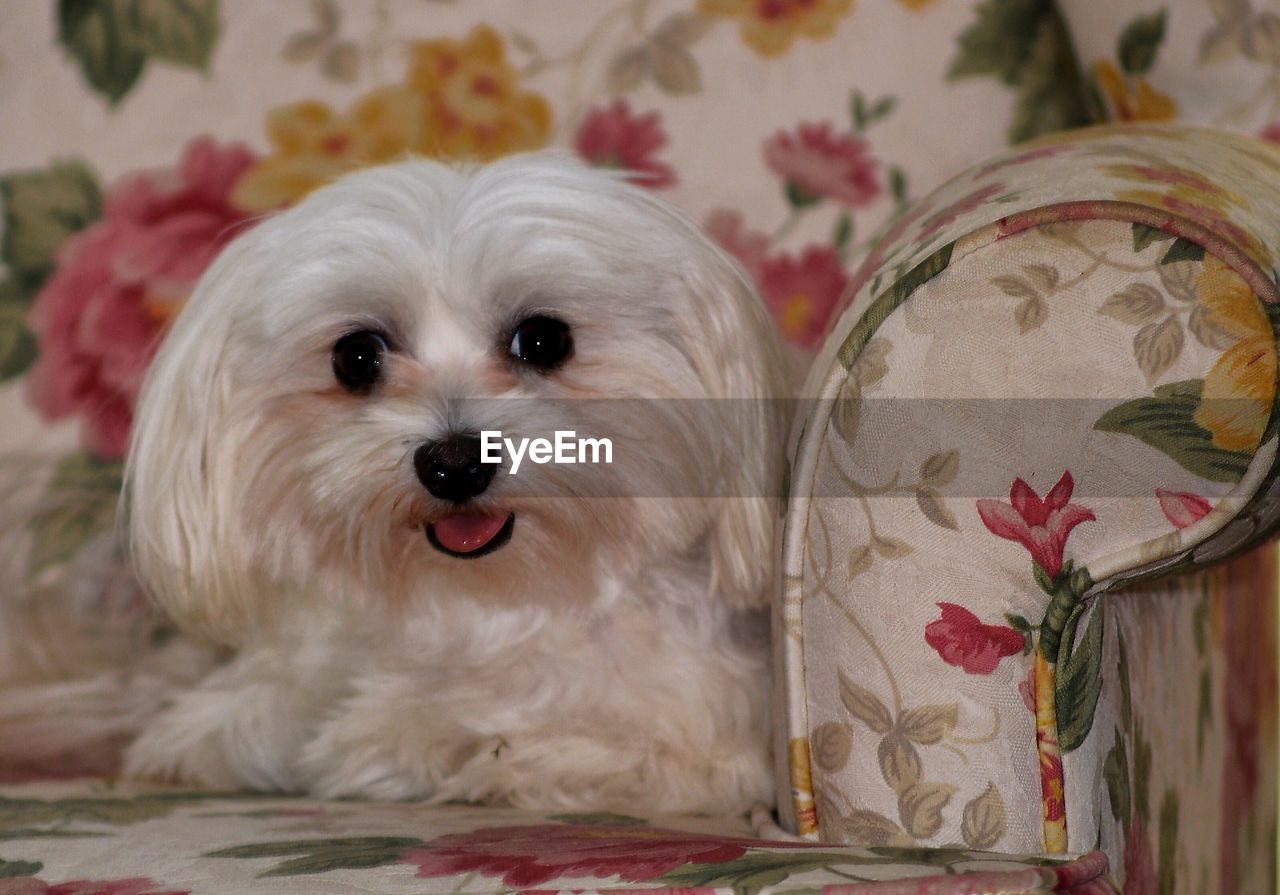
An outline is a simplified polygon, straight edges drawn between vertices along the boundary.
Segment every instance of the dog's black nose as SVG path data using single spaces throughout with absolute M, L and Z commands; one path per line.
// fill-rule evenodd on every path
M 481 462 L 481 440 L 475 433 L 455 433 L 441 440 L 424 443 L 414 453 L 414 465 L 418 478 L 430 493 L 437 498 L 457 503 L 463 503 L 483 493 L 492 481 L 497 464 Z

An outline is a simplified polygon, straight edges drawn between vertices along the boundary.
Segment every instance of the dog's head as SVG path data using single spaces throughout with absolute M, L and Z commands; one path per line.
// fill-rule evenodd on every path
M 758 599 L 767 589 L 783 436 L 778 402 L 784 374 L 773 328 L 741 271 L 682 215 L 620 178 L 554 155 L 536 153 L 469 170 L 419 160 L 355 173 L 238 237 L 206 273 L 160 349 L 140 399 L 128 465 L 126 504 L 131 555 L 150 592 L 178 620 L 233 644 L 278 601 L 373 596 L 401 603 L 422 599 L 552 602 L 598 592 L 599 577 L 706 550 L 722 593 L 744 602 Z M 527 453 L 515 475 L 512 453 L 487 436 L 489 464 L 482 462 L 480 433 L 499 432 L 513 444 L 559 431 L 611 442 L 613 463 L 538 464 Z

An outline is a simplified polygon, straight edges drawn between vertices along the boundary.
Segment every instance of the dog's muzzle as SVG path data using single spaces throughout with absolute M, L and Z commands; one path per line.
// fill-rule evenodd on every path
M 462 506 L 487 491 L 498 465 L 481 463 L 481 441 L 476 433 L 454 433 L 443 439 L 422 444 L 414 453 L 414 467 L 419 480 L 432 496 L 460 506 L 436 521 L 425 525 L 425 533 L 429 543 L 438 551 L 457 558 L 476 558 L 494 552 L 509 541 L 514 527 L 514 513 L 478 513 Z

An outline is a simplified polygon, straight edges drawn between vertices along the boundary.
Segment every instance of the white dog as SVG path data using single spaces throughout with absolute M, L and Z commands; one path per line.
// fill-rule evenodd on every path
M 555 155 L 531 154 L 468 170 L 419 160 L 355 173 L 238 237 L 204 276 L 154 361 L 140 404 L 127 471 L 128 536 L 136 568 L 152 596 L 180 625 L 234 648 L 234 657 L 155 715 L 126 753 L 127 772 L 212 786 L 243 786 L 335 796 L 485 800 L 532 808 L 728 813 L 772 800 L 767 639 L 758 630 L 770 585 L 783 447 L 783 362 L 770 321 L 739 268 L 680 214 L 621 178 Z M 478 433 L 493 430 L 515 439 L 564 429 L 613 443 L 611 465 L 522 464 L 518 475 L 478 460 Z

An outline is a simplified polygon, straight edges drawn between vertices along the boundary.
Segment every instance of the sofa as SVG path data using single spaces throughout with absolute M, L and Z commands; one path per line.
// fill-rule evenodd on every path
M 599 4 L 198 0 L 65 0 L 12 6 L 0 37 L 0 409 L 0 718 L 21 718 L 30 681 L 59 675 L 68 713 L 121 674 L 142 690 L 159 674 L 199 674 L 219 658 L 152 615 L 129 572 L 112 525 L 135 396 L 155 342 L 201 272 L 234 233 L 344 171 L 410 154 L 483 159 L 553 145 L 617 168 L 684 207 L 742 264 L 807 368 L 790 443 L 774 606 L 776 810 L 726 818 L 534 813 L 496 806 L 390 804 L 186 789 L 120 779 L 112 761 L 133 718 L 94 718 L 80 747 L 22 766 L 0 764 L 0 893 L 435 892 L 718 890 L 753 893 L 1276 892 L 1276 644 L 1277 362 L 1280 147 L 1273 146 L 1276 14 L 1259 2 L 900 1 L 610 0 Z

